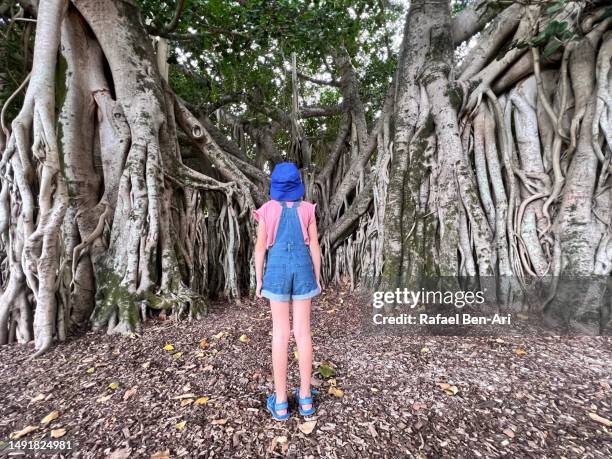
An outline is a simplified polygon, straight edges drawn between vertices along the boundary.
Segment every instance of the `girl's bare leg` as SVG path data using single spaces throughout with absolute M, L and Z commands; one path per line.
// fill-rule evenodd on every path
M 300 386 L 300 398 L 311 397 L 311 392 L 310 388 L 312 373 L 312 362 L 313 358 L 311 332 L 311 299 L 305 300 L 293 300 L 293 331 L 297 346 L 299 358 Z M 311 405 L 304 405 L 302 409 L 309 410 Z
M 288 302 L 270 301 L 273 325 L 272 336 L 272 358 L 273 374 L 277 404 L 287 400 L 287 364 L 288 344 L 290 336 L 289 306 Z M 285 409 L 276 411 L 279 415 L 283 415 L 288 411 Z

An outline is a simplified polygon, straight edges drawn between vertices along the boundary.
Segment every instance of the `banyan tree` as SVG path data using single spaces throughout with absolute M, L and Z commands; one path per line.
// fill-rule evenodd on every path
M 135 333 L 149 315 L 159 313 L 191 318 L 202 317 L 209 299 L 218 296 L 238 301 L 253 284 L 254 209 L 266 201 L 270 169 L 278 162 L 294 160 L 302 170 L 309 200 L 316 202 L 326 285 L 348 280 L 354 287 L 368 277 L 393 288 L 427 276 L 511 277 L 521 281 L 551 275 L 608 275 L 612 269 L 612 180 L 610 176 L 612 152 L 612 9 L 606 1 L 447 1 L 443 0 L 267 1 L 260 0 L 155 2 L 147 0 L 1 1 L 0 99 L 2 103 L 0 219 L 1 252 L 0 343 L 34 341 L 39 354 L 78 328 L 91 327 L 113 333 Z

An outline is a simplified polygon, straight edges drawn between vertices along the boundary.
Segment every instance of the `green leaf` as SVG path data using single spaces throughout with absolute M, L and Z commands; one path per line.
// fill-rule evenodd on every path
M 534 37 L 531 41 L 531 46 L 534 47 L 540 46 L 542 45 L 548 40 L 549 36 L 545 30 Z
M 543 52 L 543 57 L 548 59 L 563 47 L 563 43 L 556 39 L 548 43 Z
M 546 13 L 548 16 L 552 16 L 560 10 L 562 9 L 563 5 L 564 2 L 560 2 L 557 2 L 550 6 L 546 9 Z
M 564 32 L 568 28 L 569 24 L 565 21 L 561 22 L 557 21 L 551 21 L 547 26 L 545 30 L 548 36 L 552 36 L 560 34 Z
M 323 363 L 318 367 L 318 371 L 321 376 L 326 379 L 331 377 L 335 375 L 336 374 L 336 370 L 328 363 Z

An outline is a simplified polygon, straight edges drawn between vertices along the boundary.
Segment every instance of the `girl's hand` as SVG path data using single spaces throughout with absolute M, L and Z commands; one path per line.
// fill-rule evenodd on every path
M 256 286 L 256 297 L 258 298 L 262 298 L 261 292 L 262 288 L 262 283 L 261 281 L 257 281 Z

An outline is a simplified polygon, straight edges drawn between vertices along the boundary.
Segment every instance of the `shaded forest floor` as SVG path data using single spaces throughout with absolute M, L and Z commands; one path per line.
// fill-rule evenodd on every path
M 307 424 L 294 413 L 286 424 L 272 421 L 265 409 L 265 398 L 272 388 L 270 372 L 270 315 L 264 300 L 248 301 L 240 307 L 217 305 L 204 322 L 151 321 L 139 340 L 88 333 L 55 348 L 29 365 L 30 346 L 3 347 L 0 354 L 1 367 L 0 440 L 7 441 L 10 434 L 32 425 L 38 428 L 23 438 L 51 440 L 51 431 L 72 443 L 72 453 L 54 457 L 112 458 L 137 457 L 271 457 L 288 455 L 295 457 L 612 457 L 612 427 L 605 427 L 605 419 L 612 419 L 612 338 L 516 338 L 380 337 L 361 334 L 361 317 L 350 292 L 328 289 L 314 304 L 313 323 L 316 365 L 327 360 L 336 370 L 335 387 L 344 393 L 329 394 L 330 381 L 315 375 L 319 388 L 317 416 Z M 297 385 L 297 361 L 290 361 L 290 388 Z M 57 418 L 44 425 L 41 420 L 55 410 Z

